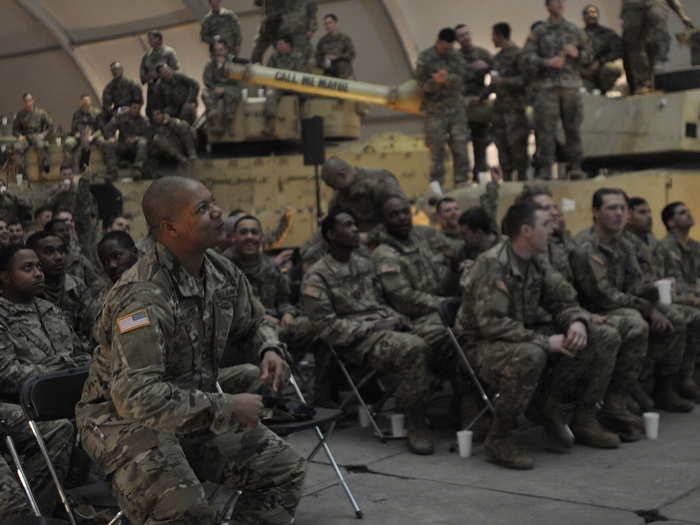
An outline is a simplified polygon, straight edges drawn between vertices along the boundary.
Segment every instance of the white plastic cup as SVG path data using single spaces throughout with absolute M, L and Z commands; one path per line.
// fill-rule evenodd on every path
M 443 195 L 443 191 L 439 182 L 437 181 L 431 181 L 430 183 L 430 187 L 431 191 L 437 195 Z
M 370 421 L 368 413 L 364 406 L 360 406 L 358 410 L 358 416 L 360 425 L 362 428 L 366 428 L 370 426 Z M 370 409 L 371 411 L 371 407 L 367 407 Z
M 23 174 L 19 173 L 17 174 L 16 175 L 16 182 L 17 186 L 21 186 L 23 183 Z
M 672 296 L 671 292 L 672 288 L 672 281 L 669 279 L 663 279 L 661 280 L 655 281 L 655 285 L 659 293 L 659 299 L 660 303 L 668 305 L 672 303 Z
M 242 99 L 245 100 L 248 98 L 248 89 L 246 88 L 244 88 L 241 90 L 242 94 Z
M 473 432 L 468 430 L 463 430 L 458 432 L 457 433 L 457 439 L 458 443 L 459 455 L 462 458 L 467 458 L 471 456 L 472 448 Z
M 659 426 L 660 415 L 656 412 L 644 412 L 643 417 L 646 437 L 651 440 L 655 440 L 658 438 Z
M 478 179 L 479 185 L 484 186 L 488 184 L 491 180 L 491 173 L 487 171 L 483 171 L 485 172 L 479 172 L 478 175 Z
M 393 438 L 406 437 L 407 434 L 405 426 L 405 416 L 402 414 L 391 414 L 391 422 L 392 434 Z

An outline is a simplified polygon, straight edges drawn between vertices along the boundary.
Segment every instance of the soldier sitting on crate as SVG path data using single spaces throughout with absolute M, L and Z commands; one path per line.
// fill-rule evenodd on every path
M 32 93 L 25 93 L 22 98 L 24 107 L 16 114 L 13 126 L 13 134 L 17 139 L 14 148 L 16 152 L 23 156 L 23 173 L 28 174 L 27 155 L 30 147 L 35 147 L 38 153 L 41 167 L 47 174 L 50 170 L 50 162 L 49 143 L 46 138 L 52 131 L 54 126 L 53 121 L 48 112 L 40 108 L 35 108 Z
M 197 160 L 197 154 L 195 148 L 195 134 L 194 130 L 187 122 L 170 116 L 160 109 L 154 109 L 150 120 L 153 134 L 149 150 L 149 154 L 154 157 L 163 158 L 174 159 L 181 165 L 187 165 L 188 161 Z
M 283 36 L 275 44 L 276 52 L 272 55 L 268 61 L 267 66 L 274 68 L 295 71 L 306 72 L 308 67 L 307 62 L 304 56 L 293 48 L 293 40 L 291 36 Z M 264 133 L 268 135 L 274 135 L 274 124 L 277 117 L 277 110 L 281 97 L 293 93 L 288 91 L 272 89 L 268 90 L 264 109 L 265 121 Z
M 240 83 L 236 80 L 231 79 L 226 75 L 225 66 L 235 57 L 230 52 L 228 44 L 222 39 L 213 43 L 213 56 L 206 66 L 203 75 L 203 82 L 205 86 L 202 96 L 202 100 L 206 109 L 207 125 L 210 132 L 222 134 L 228 128 L 235 117 L 236 111 L 241 100 L 241 92 Z

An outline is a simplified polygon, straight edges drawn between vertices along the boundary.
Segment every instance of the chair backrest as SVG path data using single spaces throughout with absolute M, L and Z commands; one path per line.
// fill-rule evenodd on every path
M 88 367 L 82 367 L 48 374 L 32 376 L 23 382 L 20 394 L 20 403 L 27 417 L 35 421 L 50 421 L 60 419 L 73 419 L 75 415 L 75 406 L 81 398 L 83 387 L 88 375 Z
M 438 308 L 440 317 L 444 325 L 449 328 L 453 327 L 456 320 L 457 314 L 461 304 L 461 298 L 447 298 L 440 303 Z

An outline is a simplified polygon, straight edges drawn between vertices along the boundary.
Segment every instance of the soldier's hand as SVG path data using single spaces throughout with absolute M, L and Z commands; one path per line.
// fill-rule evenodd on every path
M 561 55 L 557 55 L 549 59 L 545 62 L 546 66 L 555 69 L 560 69 L 564 67 L 566 63 L 565 57 Z
M 232 411 L 237 420 L 244 425 L 254 428 L 258 425 L 260 413 L 263 407 L 262 396 L 254 394 L 244 393 L 231 396 L 235 401 Z
M 655 308 L 651 310 L 650 319 L 650 327 L 653 332 L 662 332 L 673 331 L 673 325 L 666 316 Z
M 440 70 L 432 75 L 432 78 L 438 83 L 444 83 L 447 81 L 448 73 L 446 70 Z
M 266 351 L 261 364 L 261 375 L 260 379 L 265 382 L 271 383 L 274 391 L 277 392 L 281 386 L 285 384 L 289 377 L 289 366 L 275 351 Z
M 593 323 L 598 325 L 609 324 L 607 317 L 596 314 L 591 314 L 591 320 Z
M 685 16 L 681 18 L 681 20 L 685 26 L 689 29 L 694 29 L 694 25 L 692 21 L 688 16 Z
M 549 337 L 549 351 L 552 353 L 560 353 L 570 357 L 574 357 L 572 353 L 564 346 L 565 337 L 562 333 L 558 335 L 554 335 Z
M 285 313 L 282 317 L 280 322 L 282 326 L 286 329 L 290 329 L 294 321 L 294 316 L 290 313 Z
M 580 53 L 579 52 L 578 48 L 572 44 L 566 44 L 563 49 L 566 55 L 571 57 L 574 58 L 578 58 Z
M 587 330 L 585 325 L 581 321 L 576 321 L 570 325 L 569 329 L 568 329 L 564 343 L 565 348 L 575 353 L 583 349 L 587 346 Z
M 473 62 L 472 61 L 471 65 L 474 69 L 481 70 L 485 69 L 489 67 L 488 63 L 482 60 L 477 60 Z

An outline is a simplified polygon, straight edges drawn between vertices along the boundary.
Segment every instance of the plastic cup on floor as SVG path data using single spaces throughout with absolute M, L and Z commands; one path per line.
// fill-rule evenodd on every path
M 402 437 L 406 437 L 407 434 L 405 426 L 405 418 L 404 414 L 391 414 L 391 420 L 392 436 L 396 438 Z
M 473 435 L 473 432 L 468 430 L 458 431 L 457 435 L 459 454 L 461 458 L 467 458 L 471 456 Z
M 360 426 L 363 428 L 366 428 L 370 426 L 370 421 L 368 413 L 364 406 L 360 406 L 358 409 L 358 414 Z M 371 411 L 371 407 L 367 407 L 370 409 Z
M 644 412 L 643 417 L 646 437 L 651 440 L 654 440 L 658 438 L 659 426 L 660 415 L 656 412 Z

